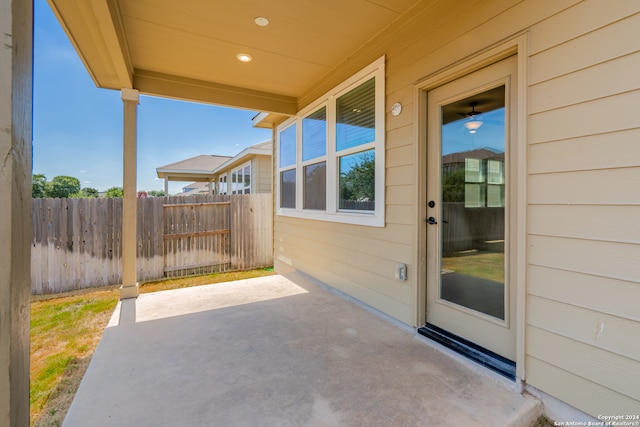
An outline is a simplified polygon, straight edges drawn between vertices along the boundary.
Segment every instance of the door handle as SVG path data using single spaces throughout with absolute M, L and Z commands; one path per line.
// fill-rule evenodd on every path
M 437 223 L 436 219 L 432 216 L 428 218 L 427 221 L 428 224 L 433 225 L 437 224 Z

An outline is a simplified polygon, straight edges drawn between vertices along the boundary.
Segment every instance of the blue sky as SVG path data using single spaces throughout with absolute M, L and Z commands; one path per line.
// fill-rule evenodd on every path
M 102 191 L 122 184 L 122 104 L 119 91 L 97 89 L 45 0 L 35 0 L 34 5 L 34 88 L 33 173 L 44 173 L 49 180 L 58 175 L 74 176 L 80 180 L 82 187 L 92 187 Z M 201 154 L 234 155 L 248 146 L 271 139 L 271 130 L 252 128 L 251 122 L 254 112 L 145 96 L 141 96 L 138 108 L 138 190 L 163 190 L 163 180 L 157 179 L 155 168 Z M 176 193 L 187 183 L 171 182 L 169 192 Z
M 483 121 L 483 125 L 478 129 L 477 133 L 472 134 L 463 126 L 467 118 L 451 122 L 443 126 L 443 140 L 442 155 L 458 152 L 467 151 L 483 148 L 488 148 L 500 153 L 505 152 L 505 107 L 501 108 L 477 115 L 477 119 Z

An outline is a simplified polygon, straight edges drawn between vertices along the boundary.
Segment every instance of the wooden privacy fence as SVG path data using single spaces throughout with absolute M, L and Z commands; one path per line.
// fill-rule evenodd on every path
M 505 240 L 505 217 L 504 208 L 465 208 L 464 202 L 445 202 L 443 205 L 441 230 L 443 241 L 442 251 L 445 256 L 456 252 L 473 249 L 483 249 L 489 241 Z
M 170 276 L 176 276 L 268 266 L 273 264 L 272 221 L 272 194 L 253 194 L 228 196 L 156 197 L 138 199 L 137 274 L 140 282 Z M 31 255 L 32 294 L 50 294 L 85 288 L 121 284 L 121 245 L 122 199 L 33 199 L 33 223 Z
M 219 201 L 215 202 L 180 204 L 167 204 L 163 205 L 164 231 L 164 271 L 166 275 L 170 276 L 177 272 L 192 271 L 208 272 L 221 266 L 231 263 L 230 256 L 230 201 Z

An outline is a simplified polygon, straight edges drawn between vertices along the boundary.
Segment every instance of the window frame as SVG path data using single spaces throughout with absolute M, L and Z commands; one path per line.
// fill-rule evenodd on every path
M 300 156 L 299 161 L 301 168 L 301 172 L 296 178 L 296 185 L 298 182 L 301 184 L 296 186 L 296 192 L 298 192 L 298 187 L 301 187 L 300 195 L 296 194 L 296 206 L 297 204 L 298 197 L 301 197 L 301 209 L 304 211 L 325 212 L 327 207 L 327 201 L 329 192 L 326 186 L 326 177 L 328 174 L 328 152 L 329 130 L 329 115 L 328 102 L 324 102 L 319 104 L 313 109 L 306 114 L 300 117 L 298 129 L 300 129 L 300 142 L 299 146 Z M 304 156 L 304 145 L 303 147 L 304 130 L 303 121 L 323 108 L 325 108 L 325 151 L 324 155 L 319 156 L 305 160 L 303 160 Z M 325 162 L 325 210 L 313 209 L 304 207 L 305 201 L 306 171 L 306 167 Z
M 230 194 L 234 195 L 239 194 L 251 194 L 252 180 L 252 173 L 251 160 L 236 167 L 231 170 L 232 182 L 232 186 Z M 245 176 L 244 169 L 248 167 L 249 169 L 249 185 L 247 186 L 245 182 Z M 239 177 L 243 177 L 240 182 Z M 235 182 L 234 179 L 234 175 L 235 177 Z
M 219 186 L 218 190 L 218 194 L 222 195 L 226 195 L 227 193 L 227 174 L 226 172 L 218 177 L 218 186 Z
M 385 77 L 385 57 L 383 56 L 299 111 L 297 115 L 285 121 L 276 127 L 276 159 L 275 163 L 277 171 L 276 194 L 276 215 L 378 227 L 385 227 Z M 336 100 L 347 93 L 371 79 L 375 78 L 375 141 L 337 151 L 336 144 Z M 373 149 L 375 154 L 375 209 L 371 211 L 339 209 L 339 165 L 340 157 L 366 151 Z M 324 107 L 326 108 L 326 146 L 325 155 L 302 161 L 302 120 Z M 304 209 L 304 197 L 305 167 L 318 163 L 326 162 L 326 210 Z M 280 134 L 294 124 L 296 128 L 296 164 L 280 167 Z M 280 181 L 281 173 L 296 168 L 295 208 L 280 207 L 281 195 Z
M 277 136 L 276 153 L 277 177 L 275 181 L 276 191 L 276 199 L 279 212 L 295 211 L 298 205 L 299 198 L 297 193 L 299 180 L 298 177 L 298 159 L 300 155 L 300 148 L 298 142 L 299 139 L 300 125 L 296 119 L 289 119 L 277 128 L 276 134 Z M 296 150 L 296 161 L 292 164 L 288 164 L 284 166 L 280 165 L 281 160 L 280 149 L 281 151 L 280 142 L 281 134 L 282 134 L 293 126 L 295 126 Z M 281 185 L 283 172 L 287 172 L 292 170 L 295 170 L 295 186 L 294 199 L 295 206 L 294 208 L 286 207 L 281 207 L 282 202 Z

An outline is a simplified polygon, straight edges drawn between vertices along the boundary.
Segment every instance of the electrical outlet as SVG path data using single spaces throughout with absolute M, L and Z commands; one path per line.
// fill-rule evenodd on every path
M 407 280 L 407 265 L 405 264 L 398 264 L 396 270 L 396 278 L 400 280 L 405 281 Z

